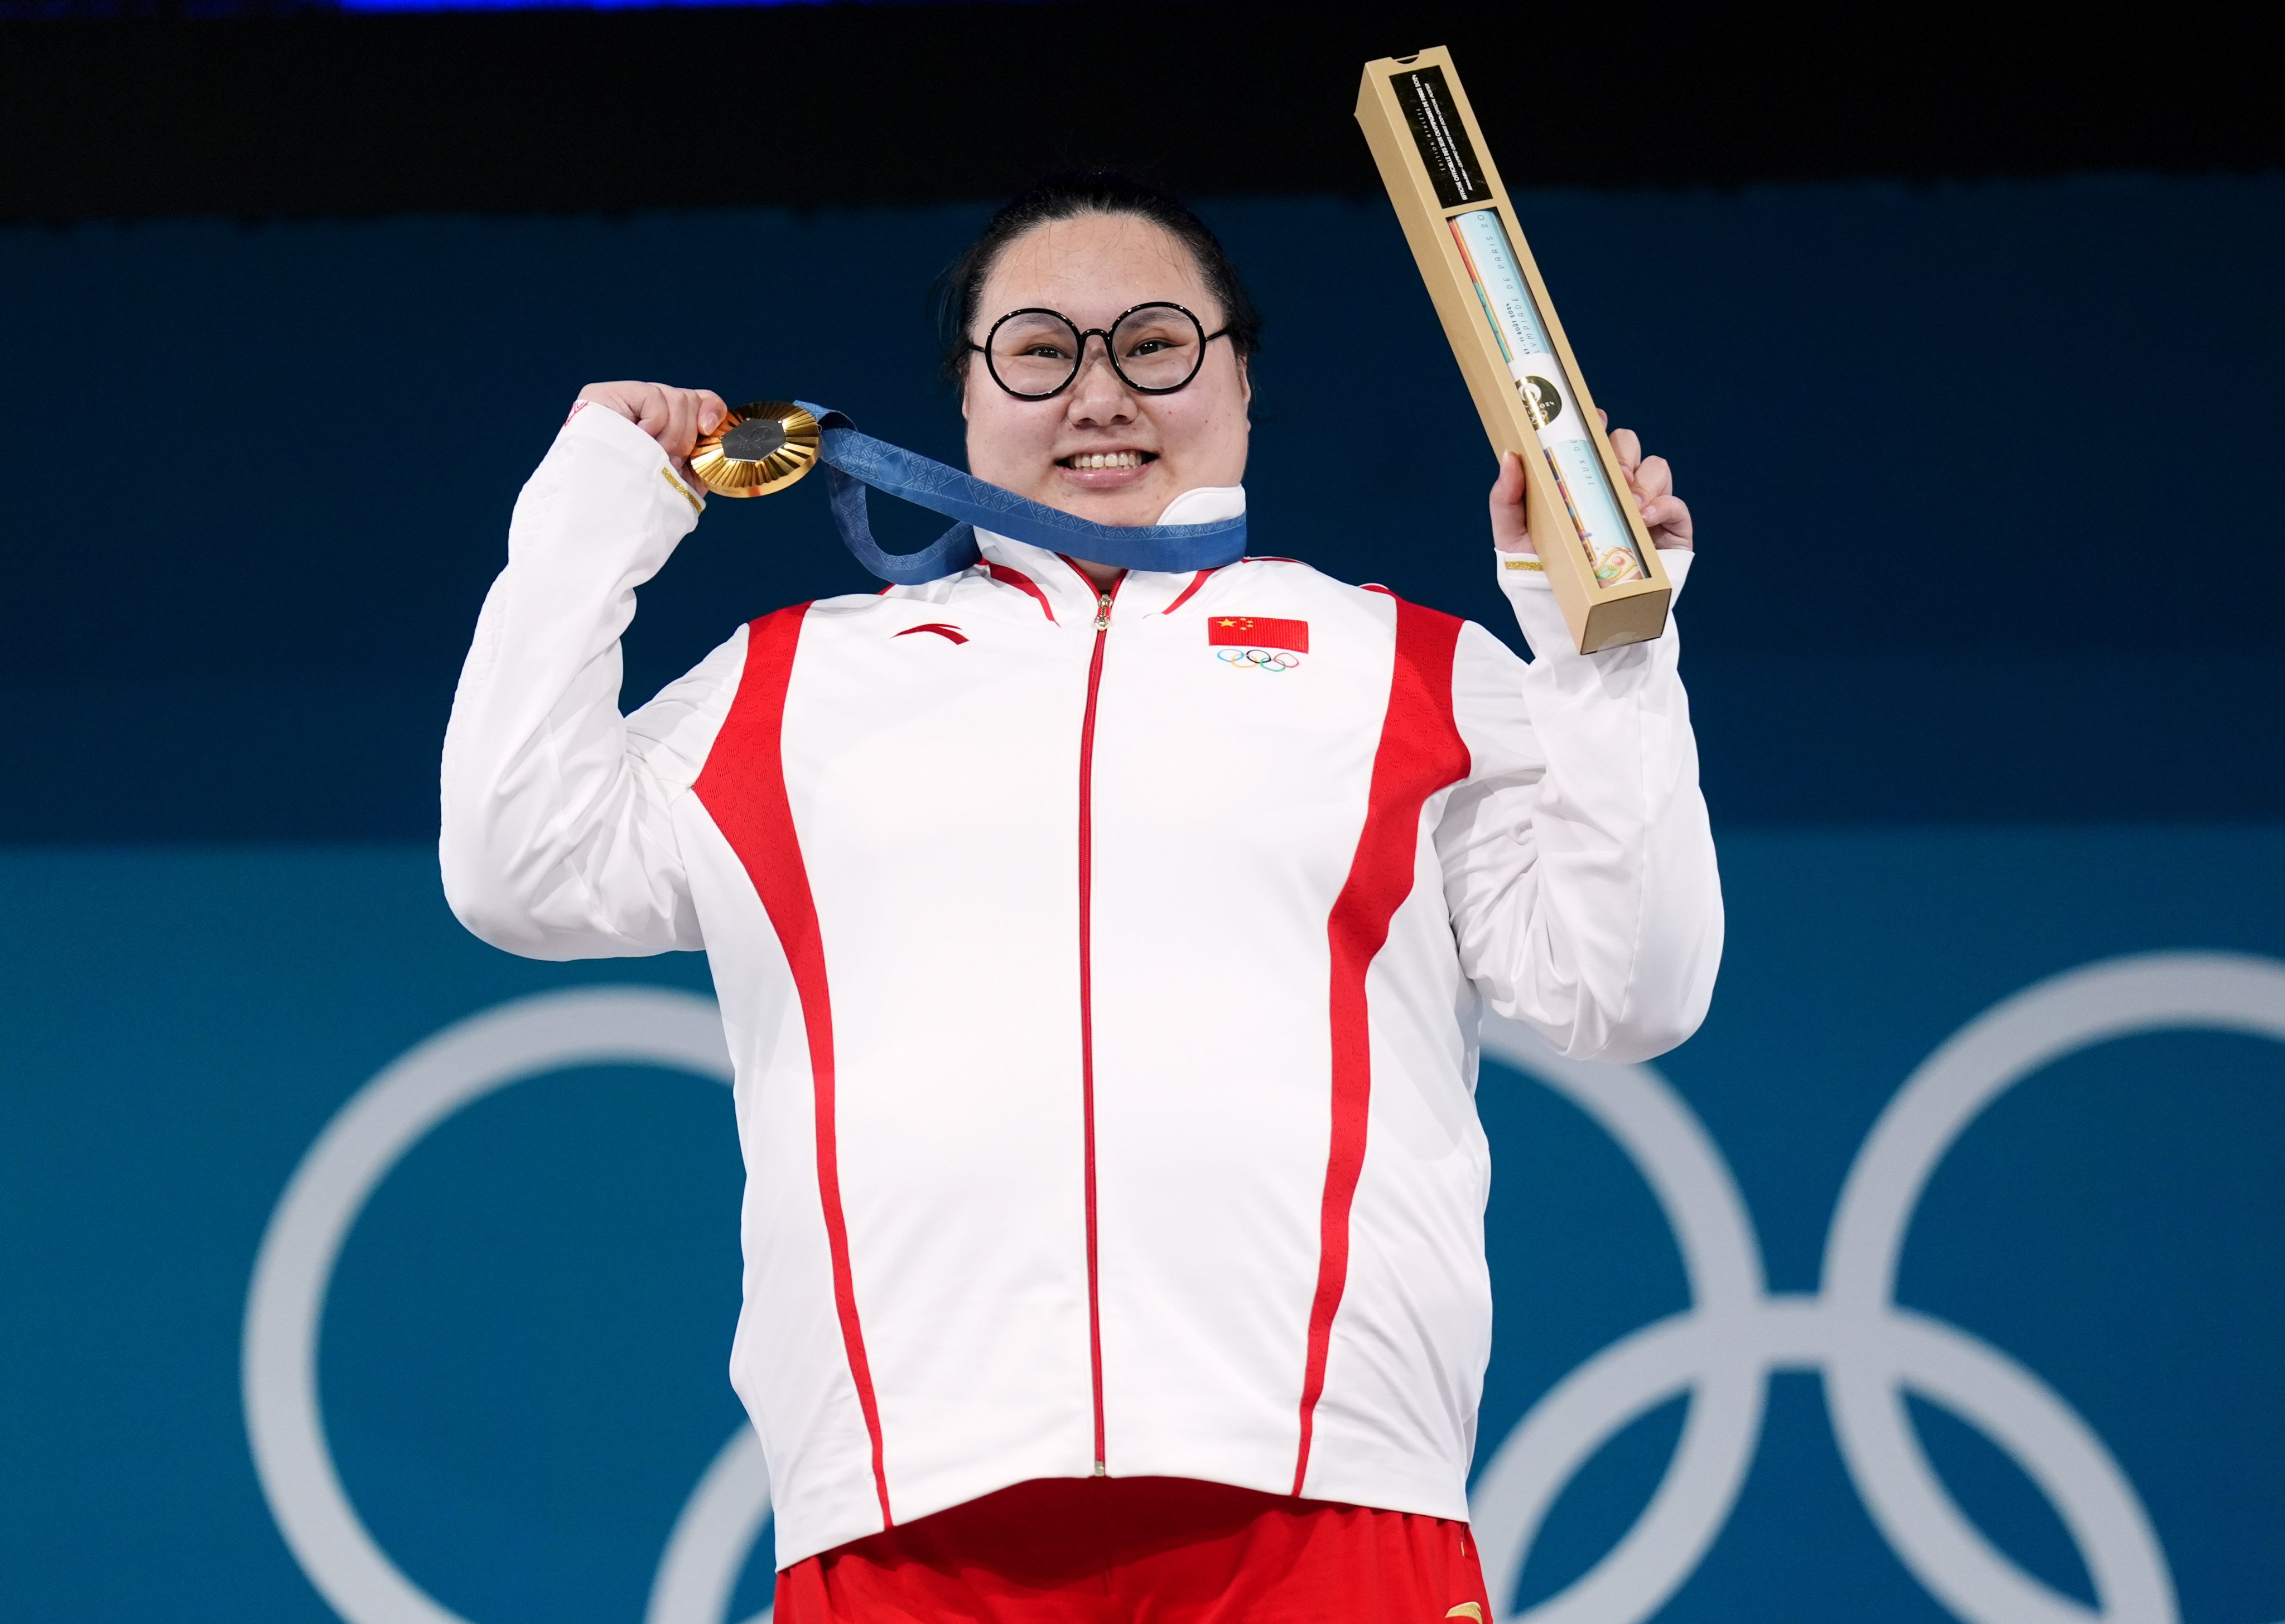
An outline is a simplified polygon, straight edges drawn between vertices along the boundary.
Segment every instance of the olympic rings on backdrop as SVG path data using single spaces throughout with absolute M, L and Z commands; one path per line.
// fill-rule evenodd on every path
M 657 987 L 620 986 L 567 990 L 511 1000 L 453 1024 L 416 1045 L 369 1080 L 326 1124 L 287 1182 L 260 1245 L 248 1295 L 242 1339 L 241 1383 L 249 1443 L 261 1487 L 287 1543 L 307 1576 L 347 1624 L 468 1624 L 425 1592 L 375 1542 L 348 1497 L 334 1463 L 318 1399 L 318 1334 L 339 1252 L 371 1196 L 401 1159 L 434 1128 L 475 1102 L 524 1080 L 597 1064 L 632 1064 L 729 1083 L 733 1076 L 718 1008 L 707 998 Z M 700 1486 L 701 1516 L 687 1509 L 671 1538 L 648 1617 L 670 1624 L 699 1618 L 718 1624 L 767 1511 L 767 1481 L 744 1423 Z
M 1897 1264 L 1922 1193 L 1946 1152 L 1992 1101 L 2038 1070 L 2093 1045 L 2154 1031 L 2220 1030 L 2285 1042 L 2285 963 L 2228 953 L 2160 952 L 2093 962 L 2024 988 L 1971 1020 L 1922 1062 L 1892 1098 L 1855 1157 L 1828 1232 L 1820 1286 L 1815 1292 L 1770 1292 L 1752 1220 L 1721 1152 L 1680 1094 L 1649 1063 L 1606 1064 L 1559 1058 L 1519 1025 L 1487 1016 L 1481 1048 L 1568 1098 L 1613 1136 L 1649 1182 L 1675 1234 L 1692 1290 L 1692 1308 L 1622 1337 L 1565 1377 L 1535 1403 L 1478 1475 L 1470 1512 L 1490 1595 L 1504 1618 L 1538 1531 L 1562 1489 L 1609 1439 L 1660 1403 L 1689 1393 L 1684 1429 L 1660 1486 L 1631 1529 L 1587 1574 L 1515 1617 L 1515 1624 L 1645 1624 L 1692 1574 L 1726 1523 L 1758 1447 L 1768 1377 L 1778 1370 L 1818 1372 L 1844 1466 L 1879 1533 L 1919 1582 L 1963 1624 L 2180 1624 L 2171 1571 L 2155 1528 L 2123 1469 L 2093 1430 L 2034 1373 L 1974 1335 L 1896 1302 Z M 1908 1417 L 1907 1393 L 1950 1412 L 2008 1455 L 2061 1514 L 2096 1597 L 2092 1609 L 2025 1571 L 1976 1529 L 1934 1472 Z
M 1689 1393 L 1688 1418 L 1662 1482 L 1630 1531 L 1583 1576 L 1518 1616 L 1517 1624 L 1645 1624 L 1694 1572 L 1727 1521 L 1759 1445 L 1768 1378 L 1779 1369 L 1821 1373 L 1844 1465 L 1881 1535 L 1920 1584 L 1966 1624 L 2179 1624 L 2165 1552 L 2134 1489 L 2100 1438 L 2038 1377 L 1989 1344 L 1895 1302 L 1896 1266 L 1922 1191 L 1946 1152 L 1991 1102 L 2038 1069 L 2088 1046 L 2148 1031 L 2218 1029 L 2285 1040 L 2285 964 L 2239 955 L 2172 952 L 2096 962 L 2022 990 L 1967 1024 L 1915 1071 L 1882 1113 L 1846 1180 L 1816 1292 L 1771 1292 L 1753 1223 L 1721 1150 L 1655 1067 L 1563 1060 L 1516 1024 L 1487 1018 L 1482 1049 L 1567 1097 L 1610 1134 L 1645 1176 L 1674 1231 L 1692 1290 L 1691 1308 L 1617 1339 L 1543 1394 L 1484 1466 L 1470 1500 L 1490 1591 L 1504 1617 L 1542 1525 L 1565 1486 L 1610 1439 L 1659 1403 Z M 609 1062 L 730 1081 L 718 1013 L 708 1000 L 657 988 L 598 986 L 513 1000 L 445 1028 L 387 1066 L 336 1113 L 291 1177 L 263 1240 L 247 1299 L 240 1379 L 259 1483 L 289 1548 L 311 1581 L 348 1624 L 466 1624 L 398 1568 L 363 1526 L 336 1472 L 318 1404 L 318 1332 L 335 1261 L 370 1195 L 416 1142 L 465 1106 L 517 1081 Z M 1907 1393 L 1954 1413 L 2012 1458 L 2061 1513 L 2096 1592 L 2093 1609 L 2023 1571 L 1968 1522 L 1911 1436 Z M 758 1440 L 741 1423 L 701 1478 L 667 1537 L 644 1624 L 726 1624 L 734 1589 L 769 1515 L 769 1480 Z M 1217 649 L 1237 669 L 1291 670 L 1298 659 L 1262 649 Z
M 1296 668 L 1300 662 L 1297 655 L 1283 651 L 1226 647 L 1214 650 L 1219 660 L 1240 669 L 1257 669 L 1273 671 L 1284 671 Z

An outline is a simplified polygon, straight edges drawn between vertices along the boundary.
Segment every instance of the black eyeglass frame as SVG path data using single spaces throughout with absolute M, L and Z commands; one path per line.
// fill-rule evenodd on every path
M 1012 397 L 1028 401 L 1048 400 L 1070 388 L 1084 370 L 1086 344 L 1091 337 L 1103 338 L 1106 358 L 1121 382 L 1136 392 L 1154 396 L 1170 395 L 1187 387 L 1204 367 L 1207 344 L 1230 334 L 1229 326 L 1208 334 L 1194 312 L 1173 301 L 1145 301 L 1121 312 L 1109 328 L 1081 329 L 1067 314 L 1044 307 L 1025 307 L 1009 311 L 994 321 L 983 345 L 969 341 L 968 349 L 985 356 L 987 371 L 995 384 Z M 1111 333 L 1130 317 L 1143 310 L 1170 309 L 1180 312 L 1200 335 L 1197 358 L 1190 373 L 1180 382 L 1166 386 L 1147 386 L 1136 382 L 1124 372 L 1111 342 Z M 1053 389 L 1035 393 L 1017 389 L 1001 378 L 993 364 L 990 344 L 1000 327 L 1013 318 L 1029 315 L 1053 317 L 1076 335 L 1073 363 L 1067 377 Z

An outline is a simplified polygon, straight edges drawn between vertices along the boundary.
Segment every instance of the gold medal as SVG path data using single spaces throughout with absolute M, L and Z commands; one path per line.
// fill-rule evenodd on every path
M 821 435 L 820 425 L 808 411 L 787 402 L 754 402 L 734 408 L 712 433 L 699 438 L 691 459 L 693 471 L 713 493 L 734 498 L 755 497 L 780 490 L 800 480 L 817 461 Z

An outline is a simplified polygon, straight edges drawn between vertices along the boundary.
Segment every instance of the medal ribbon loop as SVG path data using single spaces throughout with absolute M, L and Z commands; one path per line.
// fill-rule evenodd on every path
M 988 483 L 963 471 L 860 433 L 843 412 L 802 402 L 823 430 L 819 459 L 827 467 L 831 512 L 844 545 L 873 576 L 894 584 L 918 584 L 972 567 L 981 557 L 975 533 L 978 528 L 1056 552 L 1119 568 L 1175 573 L 1217 568 L 1244 557 L 1246 543 L 1245 515 L 1202 525 L 1111 526 L 1090 522 Z M 914 503 L 957 521 L 932 544 L 917 553 L 893 555 L 880 548 L 869 530 L 868 488 Z

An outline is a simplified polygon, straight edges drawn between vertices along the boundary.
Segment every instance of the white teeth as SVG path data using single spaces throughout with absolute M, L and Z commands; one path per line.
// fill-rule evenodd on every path
M 1140 452 L 1128 451 L 1117 452 L 1075 454 L 1070 460 L 1070 466 L 1077 469 L 1134 468 L 1142 466 L 1142 458 Z

